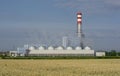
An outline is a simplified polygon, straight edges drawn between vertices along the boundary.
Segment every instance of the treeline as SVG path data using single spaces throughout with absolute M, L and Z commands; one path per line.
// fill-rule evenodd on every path
M 112 50 L 110 51 L 106 51 L 106 56 L 120 56 L 120 52 L 115 51 L 117 50 Z
M 106 51 L 106 56 L 96 57 L 98 56 L 21 56 L 13 57 L 8 55 L 8 53 L 0 54 L 0 59 L 120 59 L 120 52 L 115 51 L 117 50 L 112 50 L 110 51 Z
M 30 56 L 18 57 L 19 56 L 15 57 L 5 56 L 6 57 L 2 57 L 2 59 L 120 59 L 120 56 L 104 56 L 100 57 L 92 56 Z

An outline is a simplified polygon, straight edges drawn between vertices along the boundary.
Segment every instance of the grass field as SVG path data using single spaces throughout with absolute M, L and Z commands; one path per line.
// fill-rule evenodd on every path
M 1 58 L 0 63 L 0 76 L 120 76 L 120 59 L 81 59 L 80 61 L 80 59 L 69 60 L 65 59 L 67 60 L 62 59 L 64 60 L 2 60 Z

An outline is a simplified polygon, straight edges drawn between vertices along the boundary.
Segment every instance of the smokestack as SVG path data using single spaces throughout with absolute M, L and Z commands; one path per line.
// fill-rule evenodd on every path
M 81 24 L 82 26 L 82 14 L 83 13 L 79 12 L 77 14 L 77 33 L 79 38 L 80 36 L 80 35 L 82 31 Z
M 82 14 L 83 13 L 79 12 L 77 14 L 77 35 L 80 39 L 80 46 L 83 50 L 84 49 L 83 40 L 84 34 L 83 36 L 82 29 Z

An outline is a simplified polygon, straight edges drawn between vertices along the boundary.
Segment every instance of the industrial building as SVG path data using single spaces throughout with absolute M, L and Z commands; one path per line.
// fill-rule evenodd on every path
M 25 55 L 30 56 L 105 56 L 105 52 L 96 52 L 89 47 L 84 45 L 84 35 L 82 29 L 82 14 L 83 13 L 79 12 L 77 14 L 77 36 L 75 36 L 79 38 L 79 42 L 80 42 L 78 46 L 76 47 L 69 47 L 67 37 L 63 37 L 62 41 L 63 39 L 63 45 L 61 46 L 55 47 L 51 46 L 47 47 L 39 46 L 41 47 L 29 46 L 26 50 L 26 51 Z M 15 51 L 11 51 L 10 54 L 11 56 L 15 56 L 18 55 Z
M 51 46 L 47 47 L 40 46 L 38 47 L 34 46 L 30 46 L 26 45 L 25 48 L 26 46 L 26 53 L 20 53 L 19 49 L 16 50 L 18 51 L 9 51 L 9 56 L 15 56 L 13 57 L 20 56 L 105 56 L 105 52 L 99 51 L 100 52 L 95 52 L 94 50 L 89 47 L 84 45 L 84 35 L 82 29 L 82 14 L 83 13 L 79 12 L 77 14 L 77 36 L 75 36 L 79 38 L 79 45 L 75 47 L 71 47 L 67 44 L 69 43 L 68 37 L 64 36 L 62 40 L 63 43 L 62 46 L 55 47 Z
M 61 46 L 59 46 L 55 48 L 51 46 L 47 48 L 46 48 L 42 46 L 41 46 L 37 48 L 36 48 L 32 46 L 30 47 L 29 48 L 26 52 L 27 55 L 30 56 L 94 56 L 94 52 L 95 54 L 94 50 L 93 50 L 88 47 L 83 48 L 85 49 L 81 49 L 81 47 L 76 47 L 74 48 L 70 47 L 64 48 Z
M 68 47 L 67 44 L 68 42 L 67 37 L 63 37 L 63 46 L 54 47 L 50 46 L 46 48 L 42 46 L 38 47 L 37 48 L 33 46 L 29 47 L 26 51 L 26 55 L 29 56 L 95 56 L 95 55 L 99 56 L 103 56 L 103 53 L 105 55 L 105 53 L 102 52 L 101 54 L 101 52 L 99 53 L 100 52 L 94 53 L 96 52 L 89 47 L 84 45 L 84 41 L 83 38 L 84 40 L 84 35 L 82 29 L 82 14 L 83 13 L 79 12 L 77 14 L 77 36 L 75 37 L 78 37 L 80 42 L 78 46 L 79 47 L 72 48 L 74 47 Z
M 98 51 L 94 54 L 97 56 L 105 56 L 105 52 L 103 51 Z
M 17 51 L 9 51 L 8 56 L 14 56 L 12 57 L 21 56 L 25 56 L 25 54 L 24 53 L 20 53 Z

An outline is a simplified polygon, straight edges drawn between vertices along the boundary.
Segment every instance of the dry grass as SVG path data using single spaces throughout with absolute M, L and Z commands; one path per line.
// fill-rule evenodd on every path
M 84 59 L 86 60 L 82 59 L 84 60 L 0 60 L 0 76 L 120 76 L 120 59 Z

